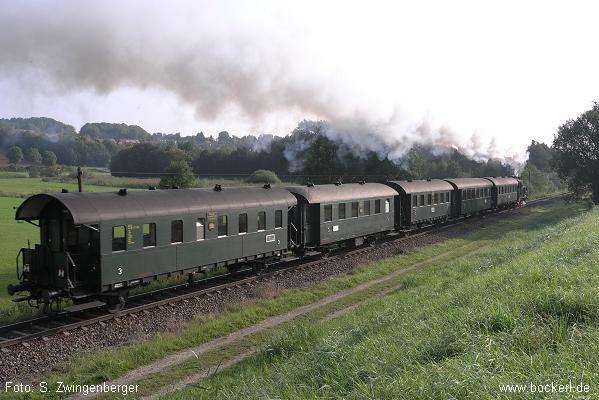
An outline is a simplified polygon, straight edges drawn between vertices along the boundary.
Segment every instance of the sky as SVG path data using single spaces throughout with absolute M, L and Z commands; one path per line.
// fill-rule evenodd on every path
M 200 131 L 214 135 L 223 130 L 239 136 L 247 134 L 288 134 L 302 119 L 326 119 L 339 128 L 332 134 L 354 145 L 377 150 L 382 143 L 395 154 L 401 155 L 414 143 L 426 143 L 459 148 L 472 157 L 496 157 L 523 161 L 527 145 L 534 139 L 550 144 L 558 126 L 591 107 L 599 97 L 599 54 L 596 50 L 596 17 L 599 13 L 599 2 L 563 1 L 279 1 L 15 1 L 0 0 L 0 118 L 46 116 L 80 127 L 87 122 L 120 122 L 139 125 L 150 132 L 194 134 Z

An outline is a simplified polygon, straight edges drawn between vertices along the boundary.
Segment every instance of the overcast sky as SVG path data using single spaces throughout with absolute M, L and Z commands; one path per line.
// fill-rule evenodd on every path
M 371 1 L 156 1 L 0 1 L 0 117 L 48 116 L 79 127 L 86 122 L 122 122 L 139 125 L 150 132 L 215 134 L 224 129 L 236 135 L 265 133 L 288 134 L 303 118 L 321 118 L 369 127 L 390 143 L 413 143 L 422 139 L 465 148 L 479 154 L 521 157 L 532 138 L 550 143 L 558 126 L 591 106 L 599 97 L 599 53 L 596 46 L 599 2 L 503 1 Z

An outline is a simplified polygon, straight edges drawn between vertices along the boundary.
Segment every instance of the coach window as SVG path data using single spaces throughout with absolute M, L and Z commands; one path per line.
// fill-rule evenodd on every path
M 324 222 L 327 222 L 332 221 L 332 205 L 324 205 Z
M 266 228 L 266 215 L 265 211 L 260 211 L 257 216 L 258 230 L 259 231 L 264 231 Z
M 431 205 L 432 203 L 432 194 L 429 193 L 427 196 L 427 205 Z
M 238 227 L 239 225 L 238 233 L 240 234 L 244 234 L 248 232 L 248 217 L 247 213 L 241 213 L 243 214 L 239 214 L 239 222 Z
M 412 198 L 412 205 L 413 207 L 417 207 L 418 197 L 417 195 L 413 195 Z
M 218 237 L 228 236 L 228 220 L 226 215 L 219 215 L 218 220 Z
M 171 222 L 171 242 L 172 244 L 179 243 L 183 242 L 183 221 L 181 220 L 175 220 Z
M 282 210 L 276 210 L 275 213 L 275 229 L 278 228 L 282 228 L 283 224 L 282 217 Z
M 364 215 L 370 215 L 371 213 L 371 202 L 370 200 L 366 200 L 364 203 Z
M 424 194 L 421 194 L 419 197 L 419 206 L 424 206 Z
M 385 199 L 385 213 L 389 213 L 390 211 L 390 201 L 389 199 Z
M 143 224 L 143 246 L 146 247 L 152 247 L 156 246 L 156 224 L 154 223 L 145 223 L 147 224 Z
M 382 200 L 378 199 L 376 200 L 375 201 L 375 214 L 380 214 L 381 212 L 381 201 Z
M 351 205 L 351 218 L 358 217 L 359 213 L 359 203 L 357 202 L 352 202 Z
M 112 232 L 112 252 L 122 251 L 126 250 L 126 230 L 124 225 L 119 226 L 114 226 Z
M 364 203 L 365 202 L 361 201 L 358 203 L 359 211 L 359 216 L 363 216 L 364 214 Z
M 436 204 L 440 203 L 439 202 L 439 195 L 438 193 L 434 193 L 434 199 L 433 203 Z
M 338 205 L 338 209 L 339 219 L 345 219 L 346 217 L 346 204 L 344 203 L 339 203 Z
M 204 240 L 205 236 L 205 219 L 203 218 L 197 218 L 196 223 L 196 239 L 197 241 Z

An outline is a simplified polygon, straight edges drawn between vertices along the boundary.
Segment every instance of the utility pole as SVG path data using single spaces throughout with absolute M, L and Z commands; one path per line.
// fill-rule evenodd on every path
M 77 168 L 77 173 L 78 191 L 81 192 L 82 192 L 82 171 L 80 166 L 78 167 Z

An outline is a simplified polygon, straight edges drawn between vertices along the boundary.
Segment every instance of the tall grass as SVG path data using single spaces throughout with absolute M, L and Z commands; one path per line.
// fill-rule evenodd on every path
M 199 387 L 192 387 L 170 398 L 204 398 L 208 399 L 258 398 L 489 399 L 514 397 L 501 391 L 501 385 L 582 382 L 594 390 L 581 399 L 596 395 L 599 382 L 599 273 L 599 210 L 562 220 L 566 209 L 560 208 L 539 213 L 525 226 L 516 226 L 508 233 L 497 232 L 490 246 L 484 250 L 410 274 L 403 288 L 386 297 L 374 300 L 341 319 L 324 324 L 298 323 L 271 339 L 265 351 L 232 369 L 225 371 Z M 568 208 L 569 213 L 583 213 L 584 207 Z M 539 398 L 538 394 L 529 393 L 516 398 Z M 555 394 L 550 398 L 564 398 Z

